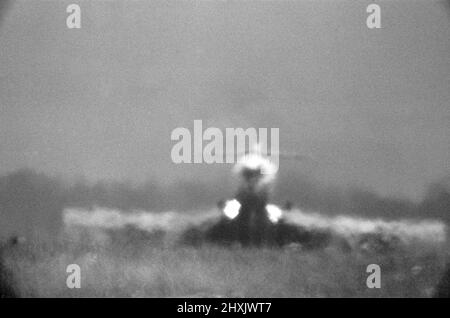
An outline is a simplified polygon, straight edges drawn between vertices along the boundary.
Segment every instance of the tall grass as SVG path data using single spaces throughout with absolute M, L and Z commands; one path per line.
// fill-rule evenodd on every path
M 446 256 L 444 247 L 427 248 L 419 246 L 383 255 L 367 254 L 355 251 L 345 252 L 333 247 L 314 251 L 304 251 L 295 245 L 280 249 L 264 249 L 233 247 L 229 248 L 205 245 L 198 248 L 152 244 L 118 244 L 105 246 L 86 243 L 65 242 L 61 243 L 32 243 L 28 242 L 4 252 L 4 263 L 12 272 L 15 287 L 21 297 L 427 297 L 432 294 L 445 265 Z M 366 266 L 373 263 L 381 265 L 381 289 L 369 289 L 366 285 Z M 67 274 L 66 269 L 69 264 L 78 264 L 81 269 L 81 289 L 69 289 L 66 285 Z

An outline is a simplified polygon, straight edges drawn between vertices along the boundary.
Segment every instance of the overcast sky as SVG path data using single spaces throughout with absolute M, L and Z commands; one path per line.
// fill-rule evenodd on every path
M 204 127 L 280 127 L 280 146 L 282 150 L 310 154 L 316 164 L 280 162 L 281 174 L 307 174 L 325 185 L 360 185 L 371 188 L 383 195 L 401 195 L 418 200 L 428 183 L 449 174 L 450 150 L 450 15 L 442 1 L 417 1 L 377 1 L 381 6 L 381 29 L 369 30 L 366 25 L 368 1 L 14 1 L 2 18 L 0 33 L 0 174 L 27 167 L 50 174 L 71 177 L 84 177 L 93 181 L 104 179 L 143 181 L 150 178 L 169 183 L 185 179 L 212 180 L 229 172 L 231 165 L 174 165 L 170 159 L 172 130 L 178 127 L 193 128 L 193 119 L 202 119 Z M 66 28 L 66 5 L 76 2 L 82 7 L 82 29 Z

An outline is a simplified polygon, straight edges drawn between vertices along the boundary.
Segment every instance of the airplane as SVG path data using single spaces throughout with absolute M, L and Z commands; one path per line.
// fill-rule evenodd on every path
M 270 202 L 270 197 L 277 174 L 278 168 L 270 158 L 275 155 L 282 159 L 306 160 L 313 159 L 309 156 L 285 153 L 271 154 L 263 154 L 257 144 L 253 150 L 240 156 L 233 169 L 240 179 L 240 184 L 234 198 L 219 201 L 217 205 L 223 216 L 216 222 L 208 222 L 201 227 L 189 229 L 182 238 L 183 241 L 200 243 L 204 241 L 228 245 L 237 243 L 243 246 L 280 246 L 294 242 L 301 242 L 306 248 L 310 245 L 325 245 L 331 239 L 326 231 L 306 231 L 299 227 L 285 222 L 284 216 L 292 209 L 292 204 L 288 201 L 282 208 Z

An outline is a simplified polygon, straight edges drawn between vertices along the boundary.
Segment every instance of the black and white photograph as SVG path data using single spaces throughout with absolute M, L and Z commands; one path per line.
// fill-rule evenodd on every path
M 0 304 L 8 298 L 153 298 L 176 299 L 167 312 L 196 314 L 277 312 L 276 299 L 325 298 L 446 298 L 450 297 L 450 0 L 0 0 L 0 299 Z

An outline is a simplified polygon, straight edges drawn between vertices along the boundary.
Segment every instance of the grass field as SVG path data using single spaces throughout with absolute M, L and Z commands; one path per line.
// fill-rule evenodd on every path
M 201 247 L 165 246 L 157 244 L 132 244 L 128 242 L 108 246 L 69 242 L 55 244 L 31 242 L 26 242 L 4 251 L 4 265 L 12 271 L 16 292 L 23 297 L 427 297 L 431 296 L 444 268 L 447 255 L 445 246 L 411 246 L 407 249 L 379 255 L 354 251 L 345 252 L 335 247 L 312 251 L 303 251 L 297 246 L 291 246 L 281 249 L 263 249 L 234 247 L 230 248 L 206 245 Z M 381 289 L 369 289 L 366 285 L 367 265 L 375 263 L 381 266 Z M 67 274 L 66 269 L 69 264 L 78 264 L 81 269 L 81 289 L 69 289 L 66 285 Z

